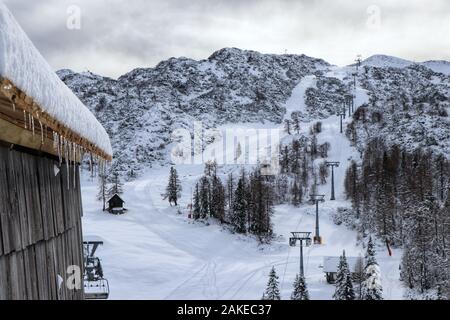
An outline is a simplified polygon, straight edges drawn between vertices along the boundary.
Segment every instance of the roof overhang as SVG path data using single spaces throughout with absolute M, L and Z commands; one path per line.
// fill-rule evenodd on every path
M 56 155 L 58 155 L 58 151 L 55 145 L 53 132 L 74 144 L 81 147 L 84 152 L 90 152 L 108 161 L 112 161 L 112 156 L 106 153 L 98 147 L 46 113 L 35 101 L 18 88 L 9 80 L 5 78 L 0 78 L 0 140 L 10 143 Z

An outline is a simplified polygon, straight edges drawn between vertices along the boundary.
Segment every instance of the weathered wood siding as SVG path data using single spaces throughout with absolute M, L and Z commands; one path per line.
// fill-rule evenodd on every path
M 50 156 L 19 150 L 12 150 L 0 142 L 0 300 L 5 299 L 83 299 L 83 290 L 69 290 L 65 284 L 68 277 L 67 267 L 73 265 L 82 268 L 83 260 L 81 222 L 82 208 L 78 168 L 69 167 L 70 183 L 68 187 L 68 173 L 65 163 L 59 168 L 59 162 Z M 63 278 L 63 283 L 58 287 L 58 275 Z

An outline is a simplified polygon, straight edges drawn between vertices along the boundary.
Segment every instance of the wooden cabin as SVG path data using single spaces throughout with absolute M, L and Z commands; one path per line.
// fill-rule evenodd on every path
M 323 260 L 323 271 L 325 275 L 327 282 L 331 284 L 335 283 L 336 279 L 336 275 L 338 270 L 338 266 L 340 261 L 340 257 L 336 256 L 326 256 Z M 358 263 L 359 262 L 358 257 L 346 257 L 349 267 L 352 278 L 356 278 L 357 267 Z
M 108 212 L 114 214 L 118 215 L 119 214 L 123 214 L 126 209 L 123 207 L 125 201 L 117 194 L 115 194 L 107 201 L 108 205 L 108 209 L 107 207 Z
M 0 2 L 0 226 L 0 299 L 84 299 L 83 284 L 73 290 L 66 284 L 72 274 L 69 266 L 79 267 L 83 275 L 82 202 L 80 188 L 79 163 L 85 153 L 92 153 L 99 162 L 111 160 L 111 146 L 105 130 L 88 110 L 56 75 L 35 48 L 4 4 Z

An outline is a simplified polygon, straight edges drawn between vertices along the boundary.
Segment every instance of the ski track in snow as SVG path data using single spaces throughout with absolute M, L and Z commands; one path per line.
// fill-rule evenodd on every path
M 279 237 L 270 245 L 259 246 L 253 238 L 235 235 L 214 223 L 208 226 L 190 221 L 187 217 L 187 205 L 190 199 L 191 187 L 203 172 L 203 165 L 181 165 L 176 167 L 184 187 L 180 203 L 181 215 L 177 214 L 177 209 L 169 206 L 161 197 L 165 189 L 169 168 L 154 168 L 137 181 L 126 184 L 124 197 L 128 210 L 124 216 L 114 216 L 100 211 L 101 204 L 95 199 L 96 183 L 84 175 L 82 188 L 84 205 L 83 231 L 85 235 L 96 235 L 104 239 L 105 245 L 97 251 L 103 262 L 104 272 L 110 283 L 111 299 L 260 299 L 267 283 L 267 276 L 272 266 L 276 268 L 279 277 L 282 299 L 289 299 L 294 279 L 299 269 L 299 247 L 289 248 L 288 240 L 291 231 L 314 231 L 315 215 L 315 205 L 304 204 L 298 208 L 287 205 L 277 206 L 273 217 L 274 231 Z M 325 242 L 322 246 L 314 245 L 304 250 L 306 282 L 312 299 L 331 299 L 335 286 L 327 284 L 321 268 L 323 257 L 328 255 L 339 256 L 345 248 L 348 257 L 364 253 L 364 249 L 356 244 L 356 233 L 343 226 L 337 226 L 331 221 L 330 214 L 338 208 L 350 206 L 344 195 L 343 183 L 347 166 L 351 159 L 358 159 L 359 155 L 340 131 L 338 116 L 332 116 L 322 121 L 323 131 L 318 136 L 319 144 L 328 141 L 331 145 L 328 160 L 340 161 L 340 166 L 335 169 L 336 201 L 329 201 L 331 187 L 329 183 L 319 188 L 319 192 L 326 195 L 326 202 L 319 205 L 321 234 Z M 385 299 L 401 299 L 403 290 L 399 281 L 400 250 L 396 250 L 394 257 L 387 257 L 384 247 L 378 247 L 378 259 L 382 273 Z M 294 111 L 305 111 L 304 93 L 307 88 L 315 85 L 315 76 L 307 76 L 293 90 L 292 96 L 286 103 L 287 115 Z M 363 89 L 356 88 L 356 107 L 367 101 L 367 95 Z M 342 77 L 346 69 L 332 69 L 333 76 Z M 306 133 L 311 123 L 303 123 L 302 130 Z M 222 171 L 228 172 L 231 167 L 225 166 Z

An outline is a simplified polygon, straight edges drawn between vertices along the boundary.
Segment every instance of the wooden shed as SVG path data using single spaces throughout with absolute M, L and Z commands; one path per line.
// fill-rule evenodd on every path
M 126 209 L 123 207 L 125 201 L 117 194 L 115 194 L 107 201 L 108 205 L 108 212 L 112 213 L 113 214 L 123 214 Z
M 68 266 L 76 266 L 83 270 L 82 230 L 81 226 L 82 206 L 80 187 L 79 165 L 84 153 L 92 153 L 99 162 L 111 160 L 111 146 L 105 130 L 88 110 L 60 80 L 38 52 L 5 6 L 0 1 L 0 230 L 0 300 L 9 299 L 84 299 L 82 280 L 80 288 L 71 289 L 67 284 L 72 271 Z
M 340 261 L 340 257 L 336 256 L 325 256 L 323 259 L 323 271 L 325 275 L 327 282 L 331 284 L 335 283 L 338 267 Z M 346 257 L 352 278 L 357 278 L 358 266 L 360 262 L 360 257 Z

